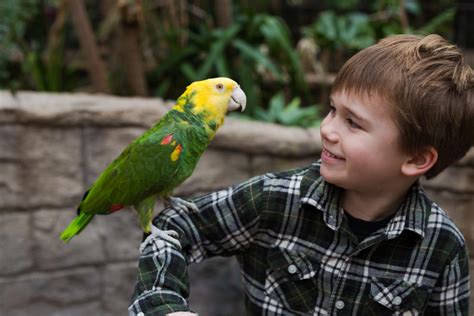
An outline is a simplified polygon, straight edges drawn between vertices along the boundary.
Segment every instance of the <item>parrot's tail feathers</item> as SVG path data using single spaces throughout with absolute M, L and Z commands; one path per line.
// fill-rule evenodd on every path
M 66 243 L 76 235 L 80 233 L 88 224 L 92 219 L 94 216 L 94 214 L 89 214 L 82 212 L 75 218 L 73 220 L 64 231 L 60 234 L 60 239 Z

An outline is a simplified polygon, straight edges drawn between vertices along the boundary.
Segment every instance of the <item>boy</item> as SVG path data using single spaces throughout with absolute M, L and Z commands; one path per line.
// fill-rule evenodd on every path
M 425 36 L 399 35 L 389 37 L 355 55 L 342 67 L 332 87 L 330 112 L 321 124 L 322 153 L 321 160 L 308 167 L 280 173 L 269 173 L 233 187 L 195 199 L 196 209 L 182 210 L 166 209 L 155 219 L 154 225 L 160 229 L 177 231 L 179 241 L 159 230 L 160 237 L 151 236 L 142 245 L 142 252 L 139 262 L 139 276 L 129 311 L 130 315 L 190 315 L 187 303 L 188 289 L 186 266 L 212 256 L 236 256 L 240 265 L 248 315 L 467 315 L 469 299 L 469 266 L 465 240 L 450 218 L 434 203 L 428 199 L 418 181 L 422 175 L 431 178 L 462 157 L 474 143 L 474 75 L 457 48 L 436 35 Z

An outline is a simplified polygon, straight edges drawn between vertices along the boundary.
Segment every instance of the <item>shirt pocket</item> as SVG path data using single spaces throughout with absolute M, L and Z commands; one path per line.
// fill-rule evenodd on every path
M 429 287 L 421 284 L 408 282 L 401 279 L 393 279 L 372 277 L 370 287 L 370 309 L 378 315 L 421 315 L 427 301 L 429 294 Z
M 270 305 L 275 305 L 280 309 L 282 304 L 284 309 L 296 313 L 306 313 L 314 309 L 316 304 L 316 286 L 315 277 L 318 271 L 319 265 L 314 260 L 310 260 L 305 254 L 281 248 L 274 248 L 269 251 L 267 258 L 269 269 L 268 267 L 265 283 L 265 290 L 270 299 Z

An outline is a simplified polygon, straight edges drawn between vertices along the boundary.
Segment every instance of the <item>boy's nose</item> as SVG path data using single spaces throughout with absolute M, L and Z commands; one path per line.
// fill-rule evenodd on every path
M 321 136 L 322 139 L 328 142 L 337 143 L 339 139 L 339 135 L 337 133 L 334 128 L 334 124 L 332 124 L 326 117 L 321 124 L 320 130 Z

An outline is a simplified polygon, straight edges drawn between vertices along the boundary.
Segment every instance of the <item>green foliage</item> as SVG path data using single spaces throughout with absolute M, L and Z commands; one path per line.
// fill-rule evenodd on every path
M 301 107 L 301 100 L 297 97 L 293 98 L 287 105 L 283 93 L 279 92 L 273 96 L 270 100 L 268 109 L 257 108 L 253 117 L 238 113 L 232 113 L 232 116 L 245 119 L 254 119 L 266 122 L 275 123 L 290 126 L 296 126 L 306 128 L 319 126 L 321 120 L 321 116 L 319 111 L 320 107 L 315 105 L 311 105 L 306 107 Z
M 444 11 L 432 19 L 427 23 L 418 29 L 416 33 L 424 34 L 439 33 L 444 34 L 449 33 L 449 30 L 451 27 L 452 22 L 455 16 L 455 12 L 456 12 L 454 8 L 451 8 Z
M 205 25 L 189 29 L 187 45 L 183 48 L 175 41 L 168 46 L 170 58 L 163 59 L 158 54 L 154 57 L 159 60 L 158 67 L 150 73 L 150 81 L 158 83 L 154 91 L 155 95 L 166 97 L 175 97 L 179 91 L 172 91 L 176 87 L 180 85 L 176 82 L 188 82 L 216 76 L 232 77 L 238 81 L 246 92 L 248 99 L 247 111 L 252 115 L 256 114 L 256 109 L 267 103 L 268 97 L 260 88 L 268 81 L 272 81 L 277 90 L 286 84 L 294 94 L 298 94 L 304 97 L 308 95 L 308 90 L 303 71 L 300 61 L 294 49 L 289 31 L 285 23 L 279 18 L 265 14 L 241 14 L 236 16 L 234 22 L 228 28 L 211 28 Z
M 445 10 L 422 25 L 410 25 L 405 30 L 401 24 L 400 7 L 400 1 L 396 0 L 379 0 L 371 2 L 369 7 L 372 12 L 363 12 L 359 10 L 360 2 L 355 0 L 347 2 L 344 6 L 334 4 L 335 9 L 339 9 L 337 14 L 335 10 L 327 10 L 320 13 L 315 21 L 310 25 L 303 28 L 303 32 L 307 35 L 315 39 L 318 44 L 324 49 L 332 51 L 337 51 L 354 52 L 369 46 L 375 43 L 379 39 L 389 35 L 402 33 L 423 34 L 436 33 L 445 34 L 449 32 L 454 16 L 456 10 L 452 8 Z M 405 0 L 403 10 L 410 16 L 418 16 L 422 15 L 422 10 L 420 4 L 417 0 Z
M 321 46 L 329 48 L 333 50 L 345 49 L 350 50 L 358 50 L 369 46 L 375 43 L 375 32 L 370 23 L 369 15 L 357 12 L 353 12 L 342 15 L 338 15 L 333 11 L 324 11 L 319 16 L 317 20 L 310 26 L 304 29 L 306 35 L 314 37 Z
M 64 60 L 64 35 L 61 31 L 58 38 L 54 38 L 56 44 L 48 47 L 48 29 L 51 22 L 47 20 L 48 13 L 54 11 L 54 1 L 20 0 L 1 0 L 0 5 L 0 47 L 0 87 L 15 90 L 19 88 L 24 89 L 33 89 L 41 91 L 64 91 L 67 87 L 63 74 L 66 70 Z
M 35 0 L 23 0 L 19 1 L 13 0 L 4 0 L 0 2 L 0 66 L 0 87 L 5 88 L 14 88 L 20 86 L 19 77 L 17 76 L 13 77 L 12 73 L 18 71 L 19 66 L 10 64 L 10 61 L 14 58 L 19 58 L 23 46 L 25 45 L 22 39 L 25 37 L 27 22 L 36 12 L 35 4 Z

